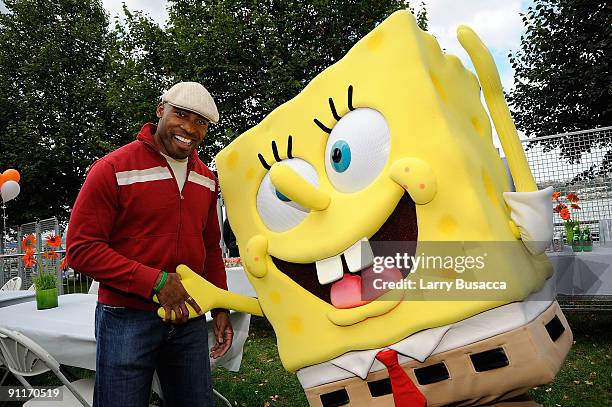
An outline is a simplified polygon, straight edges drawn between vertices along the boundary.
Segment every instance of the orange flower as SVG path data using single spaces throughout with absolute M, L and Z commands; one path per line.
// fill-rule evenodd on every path
M 570 213 L 568 209 L 566 208 L 564 208 L 559 212 L 562 219 L 565 220 L 569 220 L 570 216 Z
M 577 204 L 573 203 L 569 206 L 573 209 L 579 210 L 582 208 Z
M 61 262 L 59 266 L 59 269 L 62 270 L 66 270 L 68 267 L 67 261 L 67 257 L 65 255 Z
M 577 194 L 573 193 L 569 193 L 566 197 L 569 202 L 575 203 L 579 201 L 579 198 Z
M 35 234 L 29 234 L 25 236 L 24 236 L 21 242 L 21 247 L 24 252 L 25 252 L 29 249 L 34 249 L 36 245 L 36 239 L 34 235 Z
M 32 268 L 35 266 L 36 262 L 34 254 L 34 250 L 29 248 L 25 252 L 23 259 L 24 266 L 27 268 Z
M 558 200 L 560 198 L 561 194 L 560 192 L 553 192 L 552 195 L 552 200 Z
M 43 257 L 46 259 L 56 259 L 58 258 L 58 254 L 53 250 L 48 250 L 50 251 L 44 251 L 43 253 Z
M 61 245 L 62 241 L 61 237 L 58 236 L 53 233 L 53 234 L 47 236 L 46 239 L 46 244 L 51 247 L 54 248 L 59 248 Z
M 565 204 L 561 203 L 557 205 L 553 208 L 553 211 L 556 213 L 560 213 L 563 209 L 567 209 L 567 206 Z

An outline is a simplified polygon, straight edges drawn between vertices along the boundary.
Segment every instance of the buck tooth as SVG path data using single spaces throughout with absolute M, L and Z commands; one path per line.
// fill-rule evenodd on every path
M 348 267 L 349 271 L 353 273 L 360 271 L 373 264 L 373 253 L 368 238 L 362 238 L 346 250 L 343 254 Z
M 341 258 L 339 255 L 324 259 L 316 262 L 317 275 L 319 283 L 323 285 L 328 284 L 341 279 L 343 275 L 343 270 Z

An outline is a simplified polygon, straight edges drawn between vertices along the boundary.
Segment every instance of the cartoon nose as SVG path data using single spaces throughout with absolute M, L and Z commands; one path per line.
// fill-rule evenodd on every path
M 276 163 L 271 168 L 269 173 L 271 182 L 277 190 L 288 198 L 297 203 L 305 208 L 315 211 L 321 211 L 326 209 L 329 205 L 331 200 L 329 195 L 309 182 L 301 176 L 294 170 L 286 164 Z

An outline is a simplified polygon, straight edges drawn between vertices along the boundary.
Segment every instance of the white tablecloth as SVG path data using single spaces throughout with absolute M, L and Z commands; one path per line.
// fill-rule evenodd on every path
M 548 253 L 549 258 L 555 270 L 556 284 L 556 290 L 558 294 L 577 296 L 599 296 L 612 295 L 612 248 L 594 246 L 592 252 L 572 252 L 570 246 L 565 246 L 564 252 L 556 252 Z
M 95 356 L 96 346 L 94 332 L 95 309 L 98 296 L 87 294 L 69 294 L 59 296 L 59 307 L 47 310 L 36 310 L 36 301 L 17 304 L 7 307 L 0 308 L 0 326 L 18 331 L 29 337 L 46 349 L 61 364 L 95 370 Z M 238 371 L 242 359 L 243 347 L 248 335 L 250 315 L 241 313 L 231 313 L 230 317 L 234 332 L 234 337 L 232 346 L 224 356 L 211 361 L 212 366 L 221 366 L 232 371 Z M 212 324 L 208 324 L 209 344 L 213 344 Z M 206 320 L 211 321 L 209 313 Z
M 9 306 L 21 303 L 35 300 L 35 291 L 19 290 L 9 290 L 7 291 L 0 291 L 0 308 Z
M 227 282 L 228 286 L 228 290 L 234 292 L 251 297 L 258 297 L 255 290 L 248 279 L 243 268 L 244 267 L 232 267 L 230 268 L 226 268 Z

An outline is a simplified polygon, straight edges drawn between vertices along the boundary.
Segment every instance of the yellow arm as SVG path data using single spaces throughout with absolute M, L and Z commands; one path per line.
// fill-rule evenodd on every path
M 491 117 L 503 147 L 513 178 L 517 192 L 528 192 L 537 191 L 537 187 L 520 143 L 517 131 L 504 97 L 501 83 L 495 63 L 488 50 L 474 31 L 467 26 L 459 26 L 457 33 L 459 42 L 469 55 L 475 67 Z
M 209 282 L 185 265 L 179 265 L 176 270 L 181 278 L 181 282 L 189 294 L 197 303 L 200 307 L 203 313 L 215 308 L 225 308 L 260 316 L 264 316 L 257 299 L 238 294 L 221 289 Z M 191 306 L 187 304 L 189 312 L 189 318 L 193 318 L 199 316 Z M 158 310 L 158 315 L 163 318 L 165 315 L 165 311 L 161 306 Z M 154 296 L 154 302 L 159 303 L 157 296 Z M 176 319 L 173 313 L 172 319 Z

